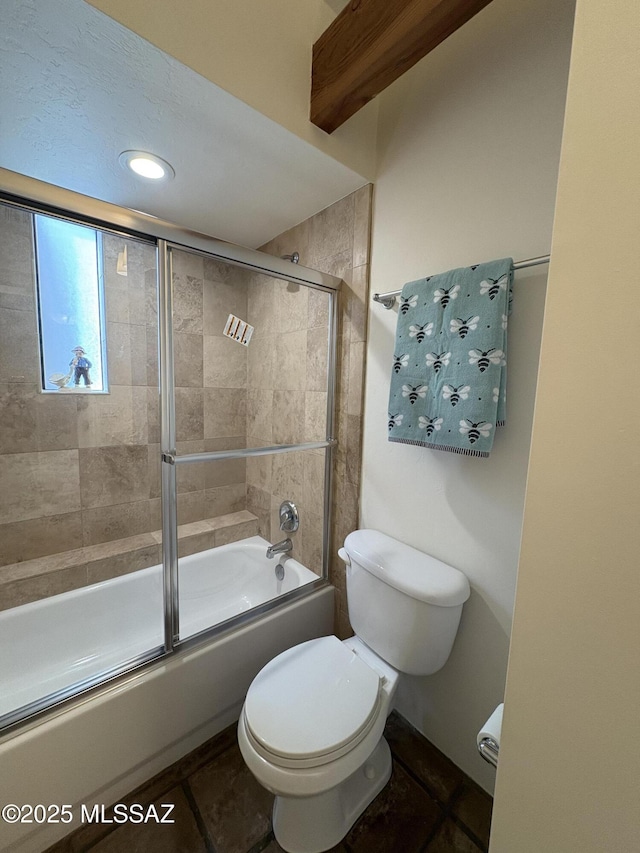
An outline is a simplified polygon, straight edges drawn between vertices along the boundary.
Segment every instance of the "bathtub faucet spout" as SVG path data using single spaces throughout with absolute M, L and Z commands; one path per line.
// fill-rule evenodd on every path
M 266 553 L 266 557 L 270 559 L 276 555 L 286 553 L 291 551 L 293 547 L 293 543 L 290 538 L 286 538 L 280 542 L 275 544 L 268 547 Z

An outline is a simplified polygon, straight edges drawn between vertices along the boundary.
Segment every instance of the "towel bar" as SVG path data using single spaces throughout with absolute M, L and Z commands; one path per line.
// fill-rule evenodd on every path
M 478 750 L 481 756 L 489 763 L 496 767 L 497 767 L 498 761 L 499 747 L 497 743 L 493 738 L 485 737 L 480 742 L 478 745 Z
M 401 294 L 402 290 L 397 290 L 384 293 L 375 293 L 372 298 L 375 301 L 382 304 L 388 310 L 392 308 L 395 303 L 397 297 Z M 550 259 L 550 255 L 546 255 L 513 263 L 514 270 L 517 270 L 538 265 L 549 263 Z

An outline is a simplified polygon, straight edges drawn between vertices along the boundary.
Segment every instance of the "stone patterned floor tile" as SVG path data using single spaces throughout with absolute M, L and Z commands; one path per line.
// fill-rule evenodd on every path
M 442 812 L 435 800 L 414 781 L 398 763 L 394 762 L 391 779 L 387 785 L 371 804 L 348 834 L 345 840 L 348 849 L 354 853 L 419 853 L 442 818 Z
M 170 816 L 175 821 L 172 825 L 152 822 L 135 824 L 131 823 L 122 824 L 103 839 L 89 849 L 94 853 L 208 853 L 208 847 L 198 828 L 194 815 L 182 789 L 176 787 L 165 794 L 156 802 L 159 815 L 164 814 L 161 803 L 175 803 L 175 808 Z
M 394 756 L 402 762 L 429 790 L 440 803 L 447 804 L 463 781 L 464 775 L 461 770 L 402 718 L 393 712 L 386 723 L 385 735 Z
M 188 783 L 207 830 L 217 853 L 246 853 L 270 832 L 273 795 L 260 786 L 245 765 L 238 747 L 234 745 L 189 777 Z
M 484 853 L 483 849 L 479 847 L 452 820 L 447 819 L 442 825 L 434 838 L 426 847 L 425 853 Z
M 491 797 L 469 780 L 465 782 L 461 793 L 454 803 L 452 811 L 455 817 L 459 819 L 484 845 L 488 846 L 491 822 L 492 806 L 493 802 Z
M 261 852 L 262 853 L 286 853 L 274 838 Z M 349 853 L 348 849 L 341 843 L 325 852 L 328 853 Z

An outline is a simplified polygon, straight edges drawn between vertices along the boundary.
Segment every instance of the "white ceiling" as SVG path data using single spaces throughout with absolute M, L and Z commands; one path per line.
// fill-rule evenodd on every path
M 363 185 L 364 179 L 229 94 L 81 0 L 2 0 L 0 42 L 0 166 L 125 207 L 133 208 L 241 245 L 256 247 Z M 129 148 L 150 151 L 170 162 L 177 173 L 173 181 L 155 186 L 126 172 L 118 163 L 118 155 Z

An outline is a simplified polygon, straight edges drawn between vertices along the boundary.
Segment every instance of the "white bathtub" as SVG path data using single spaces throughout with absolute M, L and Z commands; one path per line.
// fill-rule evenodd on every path
M 0 717 L 73 685 L 91 680 L 163 645 L 163 630 L 162 567 L 159 565 L 31 603 L 0 613 Z M 279 560 L 266 558 L 267 541 L 256 536 L 179 559 L 180 637 L 186 638 L 317 579 L 317 575 L 292 558 L 283 559 L 284 579 L 278 580 L 274 572 Z
M 3 824 L 0 828 L 0 852 L 39 853 L 78 825 L 81 804 L 111 804 L 236 720 L 249 685 L 263 665 L 286 648 L 333 631 L 333 588 L 327 584 L 212 638 L 162 659 L 77 701 L 0 737 L 0 803 L 72 804 L 74 817 L 73 824 Z M 158 566 L 0 614 L 0 621 L 9 636 L 0 640 L 3 670 L 0 674 L 0 692 L 10 708 L 61 687 L 50 674 L 54 658 L 67 685 L 161 642 L 162 622 L 153 605 L 160 601 L 160 576 Z M 276 560 L 265 560 L 267 542 L 258 536 L 179 560 L 184 631 L 191 632 L 251 608 L 284 592 L 318 578 L 291 558 L 285 561 L 285 578 L 280 584 L 275 577 Z M 139 614 L 146 611 L 152 618 L 144 621 Z M 71 662 L 74 676 L 67 674 Z

